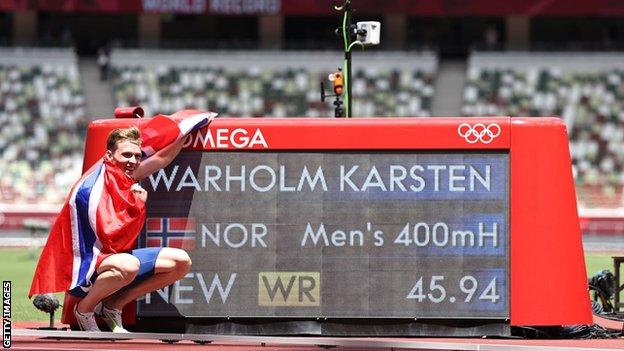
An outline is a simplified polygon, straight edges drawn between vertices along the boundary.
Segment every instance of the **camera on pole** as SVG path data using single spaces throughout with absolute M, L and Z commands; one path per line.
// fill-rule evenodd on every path
M 343 39 L 345 59 L 344 60 L 344 73 L 340 73 L 343 83 L 343 87 L 340 94 L 337 93 L 335 82 L 334 85 L 334 91 L 336 98 L 334 102 L 336 117 L 344 117 L 349 118 L 352 116 L 351 83 L 351 50 L 356 44 L 361 47 L 377 45 L 380 43 L 381 22 L 371 21 L 357 22 L 354 26 L 351 16 L 351 0 L 343 0 L 342 5 L 334 5 L 334 9 L 343 13 L 342 27 L 335 30 L 336 34 Z M 323 83 L 321 81 L 321 101 L 324 101 L 326 96 L 331 96 L 325 94 Z M 342 108 L 343 101 L 340 100 L 340 95 L 344 96 L 344 101 L 345 109 Z M 330 80 L 333 81 L 330 74 Z

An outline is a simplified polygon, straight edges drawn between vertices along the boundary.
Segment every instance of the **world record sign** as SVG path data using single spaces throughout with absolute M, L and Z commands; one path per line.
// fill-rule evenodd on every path
M 141 237 L 141 246 L 168 246 L 185 248 L 194 263 L 186 277 L 170 287 L 149 295 L 138 303 L 137 316 L 233 317 L 378 318 L 460 318 L 505 319 L 510 317 L 509 298 L 509 154 L 505 151 L 348 151 L 268 151 L 258 152 L 183 152 L 166 168 L 152 175 L 141 184 L 149 193 L 147 222 Z

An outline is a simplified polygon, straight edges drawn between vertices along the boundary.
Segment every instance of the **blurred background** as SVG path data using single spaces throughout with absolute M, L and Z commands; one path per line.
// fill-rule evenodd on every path
M 223 117 L 289 117 L 334 118 L 332 101 L 320 102 L 319 83 L 342 64 L 342 41 L 333 33 L 341 24 L 341 13 L 332 9 L 332 1 L 304 0 L 0 0 L 0 246 L 34 246 L 43 244 L 50 224 L 72 185 L 80 175 L 86 126 L 94 119 L 111 118 L 115 106 L 142 105 L 148 114 L 169 113 L 188 107 L 216 111 Z M 587 252 L 624 253 L 624 1 L 603 0 L 508 0 L 504 2 L 485 0 L 459 1 L 353 0 L 354 21 L 373 20 L 382 22 L 381 45 L 353 53 L 353 113 L 355 117 L 386 116 L 556 116 L 564 120 L 568 128 L 581 224 Z M 609 255 L 601 263 L 611 268 Z

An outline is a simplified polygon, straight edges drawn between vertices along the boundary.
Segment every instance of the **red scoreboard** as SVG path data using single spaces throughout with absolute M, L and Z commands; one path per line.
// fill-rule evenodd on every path
M 148 295 L 129 311 L 142 319 L 167 318 L 188 321 L 209 320 L 212 326 L 197 331 L 233 330 L 237 320 L 269 323 L 274 320 L 317 323 L 317 334 L 349 334 L 348 323 L 378 327 L 387 319 L 403 324 L 432 322 L 424 334 L 411 326 L 392 330 L 393 335 L 444 335 L 430 326 L 456 323 L 499 325 L 498 329 L 481 329 L 481 333 L 508 334 L 510 326 L 591 324 L 583 250 L 565 125 L 559 118 L 435 118 L 310 119 L 306 118 L 220 118 L 187 139 L 183 152 L 166 168 L 153 174 L 141 184 L 149 193 L 147 222 L 138 246 L 172 246 L 187 249 L 194 263 L 190 273 L 173 286 Z M 90 125 L 87 137 L 84 170 L 104 155 L 106 135 L 114 128 L 143 124 L 143 119 L 97 120 Z M 64 322 L 71 322 L 69 313 L 64 313 Z M 372 329 L 358 328 L 360 335 Z

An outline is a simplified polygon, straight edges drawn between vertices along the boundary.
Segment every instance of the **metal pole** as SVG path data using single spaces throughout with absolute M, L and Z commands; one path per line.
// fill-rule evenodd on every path
M 54 311 L 53 309 L 50 313 L 50 324 L 49 328 L 52 329 L 54 328 Z
M 345 87 L 346 108 L 345 115 L 346 118 L 351 118 L 352 116 L 351 84 L 352 75 L 351 74 L 352 71 L 351 66 L 351 53 L 350 46 L 352 42 L 352 22 L 350 4 L 350 0 L 346 0 L 345 3 L 346 29 L 346 37 L 345 41 L 346 45 L 345 50 L 345 74 L 344 72 L 346 78 L 344 83 Z

